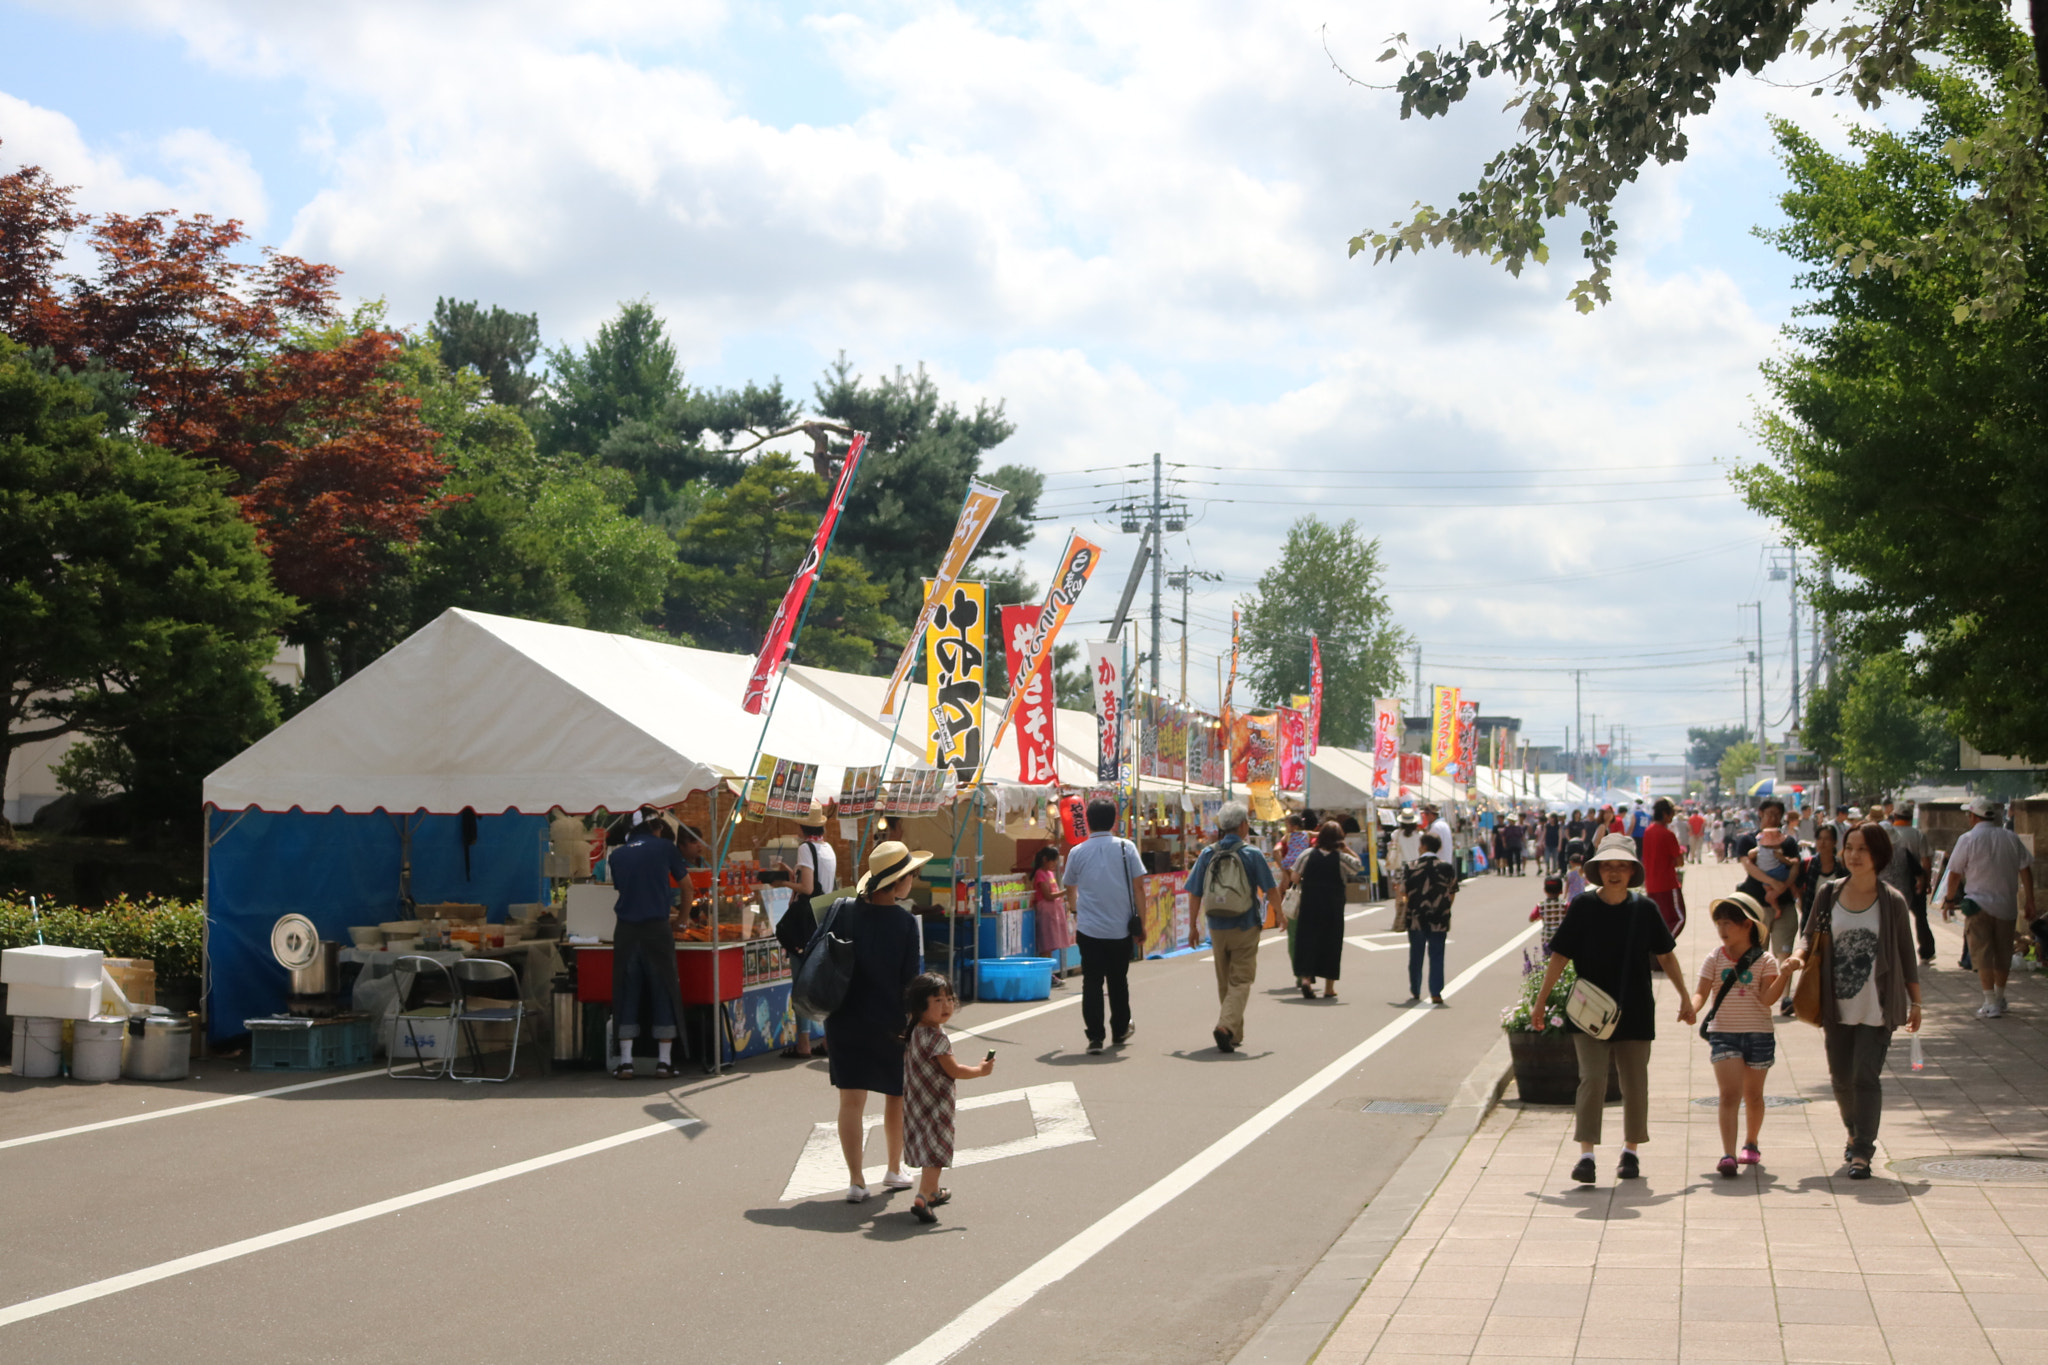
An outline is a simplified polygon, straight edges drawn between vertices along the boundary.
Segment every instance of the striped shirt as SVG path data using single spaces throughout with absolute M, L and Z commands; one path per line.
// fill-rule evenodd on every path
M 1759 997 L 1780 975 L 1780 967 L 1774 956 L 1766 952 L 1750 965 L 1743 980 L 1738 981 L 1723 1000 L 1709 1027 L 1710 1033 L 1768 1033 L 1773 1031 L 1772 1012 Z M 1726 974 L 1735 964 L 1722 947 L 1717 947 L 1702 965 L 1699 985 L 1707 990 L 1706 1007 L 1711 1008 Z

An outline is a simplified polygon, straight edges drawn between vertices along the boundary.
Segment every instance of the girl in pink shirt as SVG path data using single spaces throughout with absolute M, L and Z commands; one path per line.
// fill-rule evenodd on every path
M 1767 911 L 1750 896 L 1739 893 L 1714 902 L 1710 919 L 1722 942 L 1703 962 L 1693 1004 L 1708 1043 L 1719 1090 L 1719 1123 L 1725 1152 L 1717 1168 L 1723 1176 L 1734 1177 L 1741 1166 L 1761 1162 L 1758 1140 L 1763 1116 L 1765 1078 L 1776 1056 L 1772 1011 L 1789 978 L 1765 947 L 1763 926 Z M 1738 1106 L 1747 1109 L 1746 1138 L 1739 1157 L 1734 1153 Z

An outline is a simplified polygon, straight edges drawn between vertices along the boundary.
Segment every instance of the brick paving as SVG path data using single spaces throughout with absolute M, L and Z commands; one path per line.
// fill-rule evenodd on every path
M 1643 1179 L 1617 1183 L 1621 1109 L 1609 1105 L 1596 1186 L 1575 1186 L 1568 1174 L 1578 1155 L 1569 1108 L 1519 1105 L 1512 1085 L 1318 1355 L 1320 1365 L 1514 1357 L 1528 1360 L 1886 1362 L 1908 1365 L 2048 1365 L 2048 1182 L 1979 1182 L 1893 1171 L 1892 1164 L 1930 1157 L 2048 1157 L 2048 984 L 2031 972 L 2013 974 L 2007 1017 L 1981 1021 L 1975 974 L 1959 971 L 1960 925 L 1940 925 L 1937 965 L 1923 976 L 1925 1070 L 1912 1073 L 1907 1033 L 1898 1033 L 1889 1057 L 1875 1179 L 1851 1182 L 1840 1159 L 1845 1136 L 1829 1087 L 1819 1029 L 1784 1020 L 1766 1094 L 1810 1101 L 1768 1110 L 1760 1138 L 1763 1163 L 1730 1180 L 1714 1172 L 1721 1152 L 1715 1109 L 1690 1103 L 1717 1090 L 1703 1041 L 1677 1022 L 1669 985 L 1659 981 L 1659 1036 L 1651 1060 L 1650 1141 L 1641 1149 Z M 1678 951 L 1690 974 L 1714 944 L 1704 913 L 1712 894 L 1734 888 L 1733 867 L 1693 867 L 1686 885 L 1693 916 Z

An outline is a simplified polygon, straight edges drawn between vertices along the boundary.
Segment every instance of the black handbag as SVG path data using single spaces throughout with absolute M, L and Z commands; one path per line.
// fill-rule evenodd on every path
M 1727 995 L 1740 978 L 1763 953 L 1762 947 L 1754 945 L 1742 955 L 1722 982 L 1711 1006 L 1699 1022 L 1698 1029 L 1701 1038 L 1707 1040 L 1709 1027 Z
M 792 982 L 791 1005 L 798 1017 L 813 1022 L 822 1022 L 842 1005 L 849 990 L 854 968 L 854 949 L 851 940 L 832 933 L 839 911 L 848 903 L 843 899 L 834 903 L 803 953 Z

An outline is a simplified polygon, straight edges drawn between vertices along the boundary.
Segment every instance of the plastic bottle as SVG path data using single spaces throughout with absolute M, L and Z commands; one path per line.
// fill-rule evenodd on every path
M 1922 1041 L 1919 1035 L 1916 1033 L 1911 1036 L 1911 1058 L 1910 1062 L 1911 1070 L 1917 1072 L 1922 1070 L 1924 1066 L 1924 1059 L 1922 1047 Z

